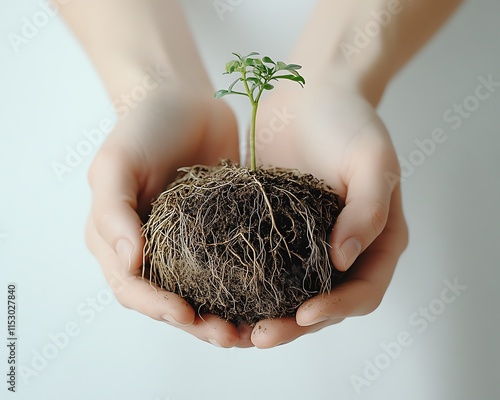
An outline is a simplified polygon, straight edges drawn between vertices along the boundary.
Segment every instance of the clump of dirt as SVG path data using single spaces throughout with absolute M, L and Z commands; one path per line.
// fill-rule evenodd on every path
M 260 168 L 252 171 L 227 161 L 222 161 L 216 167 L 196 166 L 180 169 L 178 178 L 154 201 L 151 214 L 143 229 L 145 240 L 143 275 L 160 287 L 178 294 L 185 299 L 200 313 L 214 313 L 237 325 L 243 322 L 253 325 L 261 319 L 293 316 L 300 305 L 312 296 L 329 291 L 341 275 L 329 261 L 327 238 L 331 232 L 341 208 L 338 197 L 329 187 L 311 175 L 301 174 L 294 170 Z

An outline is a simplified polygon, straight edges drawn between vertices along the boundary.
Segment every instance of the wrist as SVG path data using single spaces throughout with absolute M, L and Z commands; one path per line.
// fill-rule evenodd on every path
M 348 65 L 342 60 L 334 60 L 319 67 L 313 68 L 309 74 L 306 70 L 303 74 L 306 80 L 306 86 L 311 89 L 326 90 L 354 94 L 363 98 L 375 108 L 376 108 L 380 100 L 391 77 L 389 74 L 379 71 L 375 68 L 363 69 Z
M 427 0 L 404 2 L 396 0 L 375 0 L 363 2 L 355 2 L 348 0 L 319 0 L 293 54 L 293 60 L 304 65 L 304 76 L 309 81 L 330 79 L 342 87 L 356 88 L 374 107 L 378 104 L 389 81 L 406 62 L 419 50 L 456 8 L 462 0 L 449 0 L 442 2 Z M 306 67 L 306 60 L 310 65 Z
M 101 70 L 99 71 L 111 97 L 113 98 L 120 96 L 124 93 L 135 92 L 137 97 L 144 97 L 144 93 L 156 92 L 154 93 L 172 94 L 189 93 L 194 91 L 212 96 L 214 91 L 211 83 L 208 78 L 202 65 L 197 66 L 198 72 L 195 72 L 193 68 L 188 73 L 181 71 L 169 62 L 168 58 L 155 57 L 147 61 L 138 62 L 131 60 L 127 63 L 122 63 L 119 74 L 106 74 Z
M 210 83 L 178 1 L 165 1 L 145 0 L 140 2 L 132 0 L 87 0 L 83 2 L 73 2 L 60 10 L 62 16 L 87 51 L 109 94 L 113 98 L 127 92 L 148 80 L 147 76 L 154 70 L 157 78 L 164 78 L 167 73 L 172 82 L 179 81 L 194 86 L 205 87 Z
M 384 10 L 393 6 L 394 0 L 375 0 L 371 2 L 360 4 L 346 0 L 319 0 L 307 25 L 297 44 L 292 56 L 294 62 L 299 62 L 304 66 L 303 75 L 312 86 L 317 82 L 324 82 L 328 81 L 330 85 L 358 92 L 374 106 L 378 104 L 386 86 L 395 71 L 391 66 L 393 62 L 386 62 L 393 57 L 394 40 L 393 29 L 398 24 L 393 22 L 391 26 L 380 29 L 377 35 L 363 36 L 366 42 L 360 43 L 358 36 L 364 35 L 363 28 L 369 23 L 373 23 L 373 13 L 377 10 Z M 394 13 L 400 11 L 391 9 Z

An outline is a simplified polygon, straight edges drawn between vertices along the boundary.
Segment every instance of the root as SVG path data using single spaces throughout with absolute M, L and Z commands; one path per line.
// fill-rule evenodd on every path
M 196 166 L 182 169 L 176 181 L 154 201 L 151 216 L 142 229 L 146 240 L 144 253 L 143 276 L 149 278 L 151 282 L 186 299 L 200 313 L 214 313 L 237 324 L 244 322 L 252 324 L 261 319 L 294 315 L 299 305 L 312 296 L 329 291 L 340 273 L 334 269 L 329 260 L 327 238 L 333 227 L 340 208 L 338 198 L 327 186 L 310 175 L 303 175 L 291 170 L 269 169 L 249 170 L 223 160 L 217 167 Z

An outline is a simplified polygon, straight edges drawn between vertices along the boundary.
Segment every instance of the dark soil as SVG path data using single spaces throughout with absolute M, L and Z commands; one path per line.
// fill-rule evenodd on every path
M 329 261 L 327 238 L 331 232 L 341 208 L 338 196 L 322 182 L 310 175 L 300 174 L 295 170 L 272 169 L 249 170 L 223 160 L 217 167 L 196 166 L 181 169 L 178 178 L 154 202 L 150 218 L 142 229 L 146 240 L 143 274 L 153 283 L 186 299 L 200 313 L 213 313 L 238 325 L 243 322 L 253 325 L 261 319 L 293 316 L 300 305 L 310 297 L 329 291 L 341 275 Z

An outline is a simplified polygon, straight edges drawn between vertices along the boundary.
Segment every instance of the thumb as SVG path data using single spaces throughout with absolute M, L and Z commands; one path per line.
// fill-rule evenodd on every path
M 124 269 L 136 272 L 142 264 L 142 251 L 145 242 L 141 236 L 141 221 L 136 211 L 137 207 L 137 195 L 139 191 L 139 184 L 136 172 L 133 168 L 134 164 L 126 153 L 117 147 L 103 146 L 97 155 L 90 168 L 88 177 L 93 196 L 92 203 L 91 217 L 97 232 L 104 240 L 118 255 L 121 265 Z
M 330 257 L 335 267 L 341 271 L 345 271 L 353 264 L 356 259 L 375 239 L 385 228 L 389 212 L 391 194 L 394 186 L 388 183 L 384 177 L 384 172 L 372 169 L 368 166 L 357 171 L 348 182 L 345 206 L 339 215 L 330 238 Z

